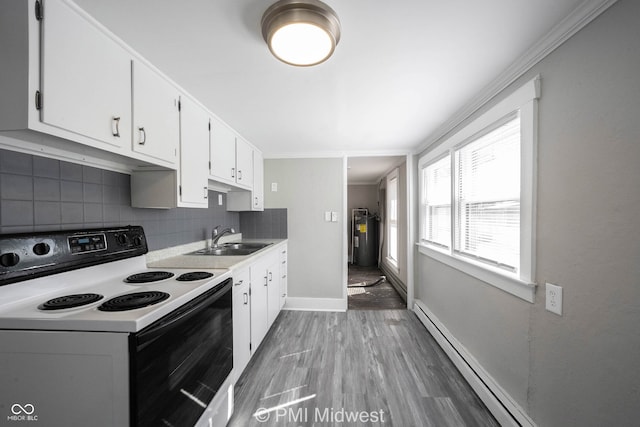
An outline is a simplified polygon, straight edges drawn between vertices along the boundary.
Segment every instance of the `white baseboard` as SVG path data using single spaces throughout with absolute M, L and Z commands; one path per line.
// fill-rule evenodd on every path
M 383 263 L 379 265 L 380 269 L 386 277 L 388 283 L 398 292 L 405 302 L 407 301 L 407 293 L 405 288 L 403 288 L 403 284 L 397 274 L 393 272 L 390 268 Z
M 499 423 L 503 426 L 516 426 L 535 427 L 535 424 L 526 413 L 511 397 L 484 369 L 480 364 L 425 305 L 422 301 L 416 299 L 413 309 L 417 316 L 464 377 Z
M 334 311 L 343 312 L 347 310 L 347 300 L 340 298 L 311 298 L 287 297 L 284 309 L 287 310 L 310 311 Z

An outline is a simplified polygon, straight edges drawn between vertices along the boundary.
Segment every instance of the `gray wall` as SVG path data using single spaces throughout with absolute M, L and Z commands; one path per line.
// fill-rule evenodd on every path
M 637 425 L 640 414 L 640 331 L 640 123 L 640 1 L 620 0 L 607 11 L 565 43 L 494 100 L 492 104 L 540 72 L 542 79 L 542 95 L 539 106 L 537 245 L 536 281 L 539 285 L 535 304 L 530 304 L 421 255 L 416 260 L 417 279 L 416 294 L 498 382 L 529 414 L 539 426 L 572 426 Z M 556 283 L 564 288 L 564 312 L 562 318 L 545 310 L 544 282 Z
M 222 194 L 224 205 L 218 206 L 218 192 L 209 192 L 209 209 L 193 209 L 181 208 L 166 210 L 132 208 L 130 198 L 130 175 L 0 149 L 0 230 L 2 234 L 10 233 L 126 225 L 143 225 L 151 251 L 209 238 L 212 228 L 217 225 L 230 226 L 240 229 L 239 213 L 226 211 L 226 195 Z
M 340 157 L 327 159 L 265 159 L 265 208 L 287 208 L 288 216 L 288 296 L 302 298 L 343 298 L 344 285 L 342 271 L 346 266 L 346 260 L 342 257 L 343 225 L 342 213 L 345 209 L 343 202 L 344 180 L 343 161 Z M 324 222 L 324 211 L 338 212 L 339 222 Z M 271 183 L 278 183 L 278 192 L 271 192 Z

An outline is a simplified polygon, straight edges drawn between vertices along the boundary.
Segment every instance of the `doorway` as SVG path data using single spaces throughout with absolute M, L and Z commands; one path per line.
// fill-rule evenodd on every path
M 373 157 L 348 157 L 347 162 L 347 186 L 348 254 L 347 309 L 406 309 L 406 286 L 401 278 L 406 275 L 406 263 L 402 256 L 406 251 L 400 250 L 406 239 L 406 226 L 402 225 L 400 211 L 407 209 L 399 205 L 407 202 L 399 198 L 401 183 L 407 179 L 402 174 L 406 175 L 406 156 L 377 156 Z

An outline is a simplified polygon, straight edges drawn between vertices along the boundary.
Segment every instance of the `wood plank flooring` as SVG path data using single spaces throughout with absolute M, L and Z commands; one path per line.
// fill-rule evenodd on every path
M 232 427 L 259 426 L 457 426 L 495 426 L 499 425 L 414 314 L 406 310 L 354 310 L 345 312 L 316 312 L 282 311 L 235 387 L 235 412 L 228 425 Z
M 391 284 L 385 280 L 377 285 L 366 287 L 348 287 L 348 309 L 367 310 L 390 309 L 401 309 L 406 308 L 406 303 Z M 348 271 L 348 285 L 363 283 L 372 284 L 383 275 L 382 271 L 375 266 L 371 267 L 362 267 L 349 264 Z

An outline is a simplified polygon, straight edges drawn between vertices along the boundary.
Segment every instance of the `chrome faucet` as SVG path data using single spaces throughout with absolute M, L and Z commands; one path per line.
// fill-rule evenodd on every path
M 218 247 L 218 242 L 221 237 L 226 234 L 231 233 L 235 233 L 235 232 L 234 228 L 228 228 L 224 229 L 220 232 L 218 232 L 219 227 L 221 226 L 217 226 L 213 229 L 212 234 L 212 240 L 211 247 L 216 248 L 214 247 Z

